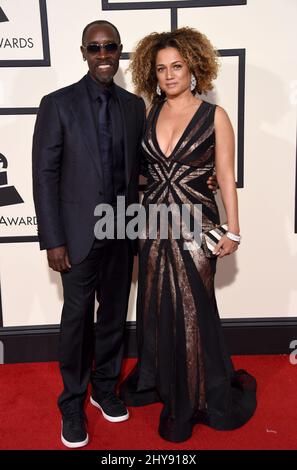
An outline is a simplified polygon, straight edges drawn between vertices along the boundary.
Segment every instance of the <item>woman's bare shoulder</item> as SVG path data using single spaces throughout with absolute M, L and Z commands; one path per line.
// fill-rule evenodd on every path
M 228 114 L 224 108 L 218 105 L 216 105 L 215 114 L 215 119 L 214 117 L 215 122 L 215 126 L 225 125 L 228 123 L 230 123 L 230 119 L 228 115 Z

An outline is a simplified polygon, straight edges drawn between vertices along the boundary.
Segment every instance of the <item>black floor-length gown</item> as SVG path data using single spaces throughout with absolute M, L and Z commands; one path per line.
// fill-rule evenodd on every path
M 176 239 L 172 236 L 173 215 L 169 229 L 169 239 L 162 239 L 159 232 L 153 240 L 148 235 L 141 242 L 137 310 L 138 364 L 120 388 L 122 398 L 128 406 L 140 406 L 158 401 L 164 404 L 159 423 L 159 433 L 165 439 L 176 442 L 186 440 L 191 436 L 193 427 L 196 423 L 203 423 L 220 430 L 230 430 L 242 426 L 253 414 L 256 407 L 256 380 L 244 370 L 235 371 L 229 355 L 226 351 L 214 291 L 214 278 L 216 267 L 216 258 L 210 258 L 199 243 L 193 242 L 190 249 L 185 249 L 184 238 Z M 176 204 L 180 207 L 184 204 L 202 204 L 202 230 L 207 230 L 219 223 L 218 209 L 212 192 L 206 183 L 214 168 L 215 141 L 214 120 L 215 106 L 203 100 L 171 154 L 167 157 L 161 152 L 156 135 L 156 123 L 163 103 L 153 107 L 148 118 L 146 133 L 142 144 L 148 166 L 148 182 L 143 201 L 144 208 L 148 208 L 150 204 Z

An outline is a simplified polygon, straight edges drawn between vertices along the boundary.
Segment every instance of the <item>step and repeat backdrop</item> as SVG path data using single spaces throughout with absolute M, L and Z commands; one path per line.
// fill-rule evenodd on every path
M 79 80 L 87 71 L 80 52 L 82 30 L 86 24 L 96 19 L 107 19 L 116 25 L 121 33 L 124 48 L 116 83 L 133 92 L 130 76 L 126 71 L 130 53 L 138 40 L 152 31 L 162 31 L 187 25 L 194 27 L 205 33 L 220 52 L 220 73 L 213 90 L 205 99 L 219 104 L 227 110 L 232 121 L 236 136 L 236 170 L 243 242 L 237 254 L 219 262 L 217 278 L 217 295 L 222 318 L 297 317 L 297 237 L 295 176 L 296 172 L 296 111 L 297 101 L 296 28 L 297 0 L 172 0 L 168 1 L 72 0 L 0 0 L 0 286 L 0 328 L 34 327 L 38 325 L 54 325 L 59 323 L 62 303 L 62 294 L 59 275 L 48 269 L 45 251 L 39 252 L 36 221 L 32 196 L 31 171 L 31 149 L 33 129 L 39 104 L 43 95 Z M 136 262 L 128 316 L 128 320 L 135 320 L 135 302 L 137 287 L 137 266 Z

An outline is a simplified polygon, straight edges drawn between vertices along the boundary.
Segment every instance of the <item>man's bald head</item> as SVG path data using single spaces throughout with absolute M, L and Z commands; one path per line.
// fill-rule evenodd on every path
M 115 32 L 118 40 L 118 43 L 121 44 L 121 39 L 120 34 L 117 28 L 113 24 L 106 20 L 97 20 L 88 24 L 84 29 L 82 35 L 82 42 L 83 46 L 84 44 L 85 37 L 89 29 L 93 27 L 94 26 L 99 26 L 108 27 L 112 28 Z

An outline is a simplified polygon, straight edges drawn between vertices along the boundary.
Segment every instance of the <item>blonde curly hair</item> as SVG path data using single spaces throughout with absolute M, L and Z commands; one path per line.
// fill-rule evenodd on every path
M 218 54 L 206 36 L 193 28 L 187 27 L 183 27 L 170 32 L 166 32 L 160 33 L 154 32 L 146 36 L 139 41 L 131 57 L 129 68 L 132 74 L 132 78 L 137 94 L 146 96 L 150 102 L 153 102 L 164 99 L 164 94 L 158 96 L 156 92 L 157 82 L 155 67 L 155 62 L 158 51 L 167 47 L 173 47 L 177 49 L 189 68 L 190 72 L 195 75 L 197 83 L 195 89 L 191 92 L 200 94 L 206 93 L 213 88 L 212 82 L 217 76 L 218 69 L 219 65 L 218 60 Z

